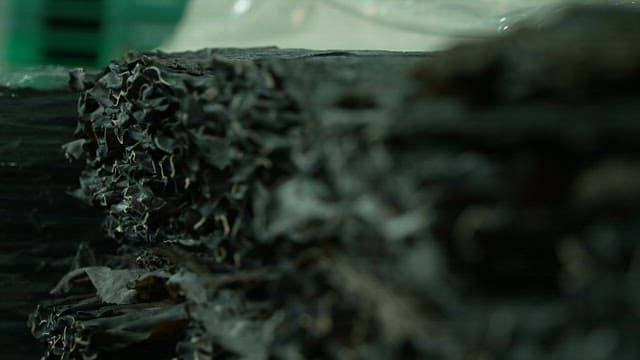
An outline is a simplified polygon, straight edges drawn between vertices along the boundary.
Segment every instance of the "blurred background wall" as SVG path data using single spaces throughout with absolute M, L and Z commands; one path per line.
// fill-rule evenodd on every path
M 354 0 L 340 1 L 306 0 L 274 0 L 266 1 L 246 0 L 224 1 L 191 0 L 176 33 L 164 46 L 170 50 L 185 50 L 214 45 L 223 47 L 267 46 L 274 45 L 293 48 L 338 49 L 430 50 L 441 48 L 448 38 L 446 29 L 434 32 L 419 25 L 434 23 L 434 18 L 424 11 L 423 5 L 433 3 L 433 1 L 386 1 L 364 1 Z

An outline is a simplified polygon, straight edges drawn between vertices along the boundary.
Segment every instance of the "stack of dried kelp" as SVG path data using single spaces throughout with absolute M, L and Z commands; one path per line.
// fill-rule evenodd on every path
M 505 37 L 438 55 L 366 52 L 316 52 L 269 49 L 226 49 L 174 54 L 135 53 L 105 69 L 96 79 L 85 79 L 80 72 L 73 74 L 73 85 L 85 89 L 79 104 L 78 140 L 66 145 L 68 155 L 88 159 L 77 195 L 106 211 L 105 232 L 117 247 L 69 273 L 53 291 L 61 295 L 52 305 L 39 308 L 30 319 L 35 336 L 49 343 L 51 357 L 151 353 L 158 358 L 444 358 L 634 358 L 640 354 L 636 344 L 640 298 L 640 250 L 635 239 L 640 229 L 638 127 L 637 85 L 609 92 L 624 76 L 639 77 L 633 61 L 640 53 L 639 13 L 589 8 L 575 11 L 547 25 L 549 30 L 519 30 Z M 541 80 L 558 59 L 566 59 L 570 79 Z M 565 90 L 586 85 L 607 83 L 602 92 Z M 592 61 L 582 61 L 598 49 L 609 53 Z M 581 27 L 602 36 L 578 37 Z M 615 32 L 617 47 L 602 41 Z M 578 39 L 584 52 L 568 50 Z M 575 63 L 585 64 L 584 71 L 574 71 Z
M 61 91 L 41 91 L 30 89 L 13 89 L 0 87 L 0 298 L 0 352 L 3 359 L 20 359 L 37 357 L 44 349 L 36 345 L 25 327 L 25 319 L 33 309 L 33 305 L 47 298 L 51 285 L 69 269 L 77 244 L 100 234 L 99 226 L 101 218 L 97 211 L 92 211 L 78 201 L 66 195 L 65 191 L 77 185 L 78 172 L 82 169 L 82 163 L 70 164 L 65 159 L 59 144 L 70 140 L 76 123 L 75 108 L 77 95 L 65 89 Z

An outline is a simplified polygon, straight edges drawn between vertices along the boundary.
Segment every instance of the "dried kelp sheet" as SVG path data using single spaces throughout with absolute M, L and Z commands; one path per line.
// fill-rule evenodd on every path
M 632 359 L 638 357 L 639 251 L 638 162 L 637 87 L 629 86 L 612 96 L 596 96 L 590 91 L 567 98 L 540 81 L 515 75 L 522 72 L 517 52 L 523 63 L 546 60 L 537 56 L 553 48 L 568 67 L 599 49 L 612 54 L 597 59 L 621 63 L 619 75 L 585 71 L 572 74 L 608 84 L 639 76 L 637 67 L 624 64 L 640 52 L 637 41 L 640 14 L 630 9 L 581 8 L 546 25 L 558 35 L 556 44 L 545 29 L 521 29 L 502 37 L 435 56 L 412 53 L 356 52 L 318 52 L 271 49 L 218 49 L 175 54 L 135 53 L 108 66 L 96 79 L 73 73 L 72 84 L 84 90 L 79 106 L 78 140 L 65 146 L 70 157 L 87 159 L 77 196 L 106 211 L 105 232 L 118 248 L 94 267 L 76 269 L 57 287 L 64 295 L 57 305 L 40 307 L 31 319 L 35 336 L 50 342 L 51 355 L 76 358 L 172 348 L 157 357 L 281 359 L 320 358 L 509 358 L 520 359 L 559 358 Z M 622 51 L 613 52 L 601 38 L 575 35 L 581 27 L 618 33 Z M 493 90 L 493 79 L 513 78 L 523 90 L 516 94 Z M 574 35 L 584 42 L 583 52 L 569 50 Z M 466 93 L 464 78 L 474 79 L 475 91 Z M 490 65 L 473 67 L 475 59 L 484 57 Z M 578 78 L 561 86 L 582 86 Z
M 80 162 L 70 163 L 66 160 L 60 144 L 71 140 L 76 121 L 76 107 L 78 94 L 65 89 L 52 90 L 19 89 L 0 86 L 0 300 L 0 359 L 28 359 L 40 357 L 45 347 L 34 341 L 25 325 L 25 320 L 36 304 L 45 299 L 52 285 L 68 270 L 78 243 L 90 240 L 101 233 L 99 226 L 102 216 L 66 194 L 66 190 L 77 186 L 79 173 L 84 165 Z

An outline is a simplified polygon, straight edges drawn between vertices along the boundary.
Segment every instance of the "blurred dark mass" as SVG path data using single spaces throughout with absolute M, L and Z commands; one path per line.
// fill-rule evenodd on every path
M 45 359 L 141 358 L 176 359 L 640 359 L 640 102 L 640 12 L 627 8 L 579 7 L 513 30 L 501 37 L 465 44 L 443 53 L 420 53 L 284 50 L 274 48 L 212 49 L 183 53 L 133 52 L 92 76 L 78 70 L 71 74 L 71 86 L 81 92 L 74 140 L 63 146 L 72 164 L 45 171 L 66 176 L 49 184 L 68 187 L 68 176 L 80 177 L 80 187 L 71 194 L 102 212 L 104 238 L 79 235 L 89 221 L 76 222 L 60 208 L 57 214 L 70 233 L 57 249 L 77 246 L 69 270 L 28 319 L 32 334 L 46 346 Z M 21 233 L 18 226 L 4 242 L 21 252 L 37 235 Z M 20 189 L 32 180 L 25 174 L 2 189 Z M 37 137 L 55 144 L 58 136 Z M 84 160 L 84 170 L 73 171 Z

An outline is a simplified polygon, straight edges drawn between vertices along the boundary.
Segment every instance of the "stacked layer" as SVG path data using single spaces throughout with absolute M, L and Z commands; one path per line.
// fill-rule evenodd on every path
M 639 287 L 639 168 L 637 86 L 614 87 L 628 77 L 638 79 L 637 57 L 638 13 L 588 8 L 548 26 L 559 40 L 545 47 L 549 31 L 527 28 L 479 46 L 471 46 L 432 58 L 422 54 L 286 51 L 274 49 L 218 50 L 173 54 L 135 54 L 106 68 L 94 81 L 76 73 L 72 82 L 83 89 L 77 140 L 65 146 L 69 155 L 88 159 L 77 196 L 106 210 L 105 232 L 117 248 L 90 266 L 79 267 L 67 275 L 54 290 L 62 295 L 55 307 L 41 308 L 31 318 L 36 336 L 48 340 L 53 354 L 74 356 L 152 350 L 157 357 L 206 358 L 432 358 L 501 357 L 518 359 L 557 358 L 636 358 L 637 350 Z M 539 79 L 527 66 L 540 61 L 543 74 L 560 58 L 570 71 L 576 63 L 584 63 L 588 71 L 574 73 L 560 85 Z M 570 50 L 581 27 L 619 36 L 617 48 L 596 37 L 579 37 L 584 52 Z M 598 49 L 611 54 L 591 61 L 582 61 Z M 605 97 L 583 84 L 604 84 Z M 540 53 L 548 54 L 553 64 L 545 63 Z M 597 73 L 603 67 L 617 72 Z M 616 66 L 597 65 L 611 60 Z

